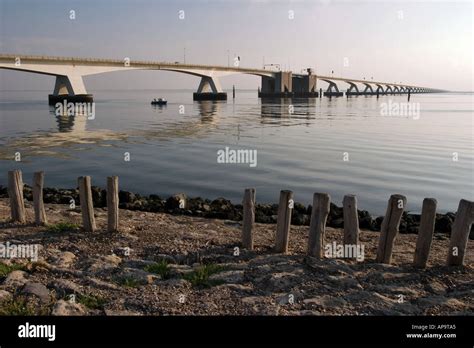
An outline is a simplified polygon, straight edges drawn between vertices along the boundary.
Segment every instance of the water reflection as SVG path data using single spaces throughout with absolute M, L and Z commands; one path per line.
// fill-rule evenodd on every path
M 280 98 L 276 99 L 272 98 L 261 98 L 261 123 L 266 124 L 293 125 L 303 124 L 310 124 L 316 117 L 318 108 L 317 107 L 317 98 Z
M 214 118 L 219 115 L 223 107 L 226 103 L 225 101 L 219 101 L 206 100 L 202 101 L 196 101 L 193 103 L 197 104 L 199 114 L 203 123 L 215 123 L 215 122 Z

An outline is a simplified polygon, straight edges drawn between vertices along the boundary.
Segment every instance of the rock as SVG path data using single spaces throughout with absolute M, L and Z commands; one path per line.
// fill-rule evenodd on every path
M 313 305 L 325 308 L 340 307 L 344 306 L 347 302 L 342 298 L 337 296 L 325 295 L 321 296 L 320 296 L 303 300 L 303 303 L 310 306 Z
M 66 296 L 70 294 L 77 294 L 81 292 L 80 287 L 80 286 L 73 282 L 69 280 L 63 279 L 57 279 L 48 284 L 49 287 L 55 289 L 57 293 L 61 298 Z
M 382 222 L 383 222 L 383 218 L 385 217 L 382 216 L 380 216 L 376 218 L 374 222 L 374 230 L 379 231 L 380 231 Z
M 436 214 L 435 227 L 435 231 L 445 233 L 450 233 L 451 231 L 454 220 L 449 214 L 442 215 L 440 214 Z
M 186 209 L 187 205 L 187 196 L 183 193 L 179 193 L 170 197 L 166 200 L 165 207 L 166 209 L 171 210 Z
M 130 279 L 134 280 L 136 282 L 141 285 L 152 284 L 157 280 L 161 279 L 161 276 L 153 274 L 151 274 L 143 270 L 131 268 L 125 268 L 121 273 L 121 274 L 117 276 L 117 280 Z
M 344 222 L 343 218 L 338 218 L 331 220 L 330 226 L 334 228 L 342 228 L 344 224 Z
M 68 301 L 62 300 L 58 300 L 60 301 L 57 301 L 53 308 L 52 313 L 53 316 L 77 316 L 84 315 L 85 313 L 84 307 L 80 304 Z
M 117 285 L 103 281 L 99 279 L 95 278 L 89 278 L 87 283 L 96 288 L 98 288 L 106 290 L 116 290 L 120 288 Z
M 333 282 L 333 286 L 337 287 L 341 287 L 345 289 L 355 289 L 362 290 L 363 288 L 357 279 L 355 278 L 350 277 L 346 276 L 336 276 L 330 275 L 329 274 L 328 279 Z
M 255 296 L 250 296 L 248 297 L 243 297 L 241 300 L 242 303 L 246 304 L 253 305 L 262 301 L 261 297 Z
M 298 284 L 301 274 L 287 272 L 282 272 L 278 273 L 273 273 L 267 281 L 267 283 L 271 291 L 287 290 Z
M 307 214 L 307 210 L 303 204 L 298 202 L 295 202 L 294 205 L 294 209 L 293 211 L 298 213 L 301 214 Z
M 9 292 L 4 290 L 0 290 L 0 303 L 7 300 L 11 299 L 14 296 Z
M 41 303 L 46 304 L 51 302 L 51 298 L 50 293 L 47 288 L 43 284 L 34 282 L 27 282 L 23 287 L 21 291 L 21 293 L 26 295 L 29 296 L 33 296 L 37 297 L 40 301 Z
M 126 191 L 119 191 L 119 199 L 120 203 L 133 203 L 136 199 L 136 197 L 134 193 Z
M 188 287 L 192 284 L 190 282 L 182 278 L 173 278 L 169 279 L 159 282 L 159 285 L 165 286 L 165 285 L 178 288 L 181 287 Z
M 446 292 L 447 287 L 439 282 L 432 280 L 434 281 L 429 281 L 431 282 L 426 285 L 426 290 L 431 293 L 438 295 L 444 295 Z
M 296 303 L 299 296 L 295 296 L 295 294 L 284 294 L 278 297 L 277 296 L 277 301 L 278 305 L 291 305 Z
M 4 285 L 17 288 L 23 286 L 28 280 L 26 279 L 27 273 L 23 271 L 17 270 L 10 272 L 4 281 Z
M 106 190 L 102 190 L 101 188 L 94 186 L 92 186 L 91 189 L 92 194 L 93 206 L 97 208 L 99 207 L 103 207 L 107 206 L 106 199 Z
M 169 264 L 176 264 L 177 262 L 175 258 L 173 256 L 165 254 L 158 254 L 154 256 L 154 260 L 157 262 L 163 262 L 163 261 L 168 263 Z
M 230 270 L 232 271 L 227 271 L 221 272 L 214 274 L 209 277 L 210 280 L 216 280 L 221 281 L 227 283 L 239 283 L 243 282 L 244 278 L 244 271 L 238 270 Z
M 187 265 L 171 264 L 168 266 L 172 273 L 176 275 L 182 275 L 187 274 L 193 271 L 192 267 L 191 267 Z
M 359 228 L 361 229 L 365 229 L 372 230 L 374 227 L 374 221 L 372 217 L 367 210 L 359 210 L 358 212 L 359 224 Z
M 309 225 L 310 220 L 310 216 L 308 215 L 297 213 L 293 213 L 292 216 L 292 222 L 290 222 L 294 225 L 300 225 L 298 226 L 305 225 Z
M 390 294 L 390 296 L 393 296 L 402 295 L 410 297 L 415 298 L 419 297 L 419 292 L 416 290 L 409 287 L 399 286 L 395 284 L 396 285 L 386 285 L 378 284 L 370 288 L 370 290 L 373 290 L 379 293 Z
M 76 257 L 72 252 L 65 251 L 67 252 L 62 252 L 54 262 L 53 264 L 61 268 L 67 268 L 71 267 Z
M 122 259 L 113 253 L 112 255 L 102 256 L 99 257 L 88 269 L 89 272 L 96 273 L 106 272 L 114 269 L 118 267 L 122 261 Z
M 239 291 L 245 292 L 248 291 L 250 292 L 254 290 L 252 286 L 250 286 L 239 284 L 234 284 L 230 283 L 228 284 L 222 284 L 217 286 L 216 288 L 226 288 L 230 290 Z

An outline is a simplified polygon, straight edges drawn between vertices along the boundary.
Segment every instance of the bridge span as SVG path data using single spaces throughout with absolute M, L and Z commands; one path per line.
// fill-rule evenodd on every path
M 193 100 L 227 100 L 227 94 L 220 85 L 219 78 L 225 76 L 235 74 L 247 74 L 260 76 L 263 81 L 258 93 L 260 97 L 318 97 L 320 93 L 317 87 L 318 80 L 328 84 L 327 90 L 322 94 L 326 96 L 342 96 L 337 83 L 347 84 L 349 88 L 345 95 L 368 95 L 414 93 L 426 93 L 441 92 L 441 90 L 412 85 L 362 80 L 339 77 L 316 75 L 308 69 L 307 74 L 295 74 L 290 71 L 277 71 L 262 69 L 231 66 L 204 65 L 153 61 L 139 61 L 126 58 L 121 60 L 109 59 L 40 56 L 5 54 L 0 54 L 0 68 L 55 76 L 56 80 L 53 93 L 49 95 L 49 103 L 54 104 L 66 100 L 74 102 L 79 101 L 93 101 L 93 95 L 87 93 L 82 77 L 115 71 L 136 70 L 158 70 L 171 71 L 193 75 L 201 78 L 197 91 L 193 95 Z

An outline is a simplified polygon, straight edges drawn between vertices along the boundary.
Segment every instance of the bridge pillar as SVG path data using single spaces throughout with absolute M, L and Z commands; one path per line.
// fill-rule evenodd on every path
M 49 104 L 54 105 L 59 102 L 62 103 L 66 100 L 66 102 L 93 102 L 93 94 L 87 94 L 83 80 L 82 76 L 78 75 L 57 75 L 55 84 L 54 92 L 48 96 Z
M 208 76 L 202 76 L 197 92 L 193 93 L 193 100 L 197 101 L 200 100 L 227 100 L 227 93 L 222 91 L 222 89 L 218 79 L 214 77 Z
M 292 75 L 292 90 L 295 97 L 305 98 L 318 97 L 319 93 L 317 91 L 317 76 L 310 74 L 306 75 Z
M 258 94 L 259 98 L 285 98 L 294 96 L 293 89 L 293 79 L 292 72 L 287 72 L 281 71 L 276 73 L 274 78 L 270 77 L 262 76 L 262 87 Z
M 329 83 L 329 85 L 327 89 L 324 93 L 324 96 L 333 97 L 331 96 L 339 97 L 343 96 L 343 92 L 340 92 L 337 86 L 337 84 L 331 81 L 330 81 L 324 80 Z
M 352 82 L 348 81 L 346 81 L 350 86 L 350 87 L 346 92 L 346 96 L 349 96 L 356 95 L 356 96 L 361 94 L 356 84 Z
M 363 95 L 373 95 L 375 94 L 371 85 L 367 83 L 364 83 L 365 87 L 366 86 L 364 90 L 359 94 Z
M 377 84 L 376 94 L 378 95 L 381 94 L 385 94 L 385 92 L 382 86 L 383 85 Z

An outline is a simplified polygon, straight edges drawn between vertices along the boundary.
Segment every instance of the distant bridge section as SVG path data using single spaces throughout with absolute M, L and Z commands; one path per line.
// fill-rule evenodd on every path
M 339 96 L 343 94 L 339 90 L 336 82 L 347 83 L 350 87 L 346 95 L 361 95 L 440 92 L 440 90 L 410 85 L 398 84 L 314 75 L 310 72 L 306 74 L 294 74 L 290 71 L 273 71 L 263 69 L 190 64 L 152 61 L 146 61 L 108 59 L 61 57 L 16 55 L 12 54 L 0 54 L 0 68 L 55 76 L 56 80 L 53 93 L 48 96 L 50 104 L 61 102 L 65 99 L 69 101 L 93 101 L 93 96 L 87 93 L 82 77 L 116 71 L 137 70 L 157 70 L 172 71 L 196 76 L 202 78 L 197 90 L 193 95 L 193 100 L 227 100 L 227 94 L 223 91 L 219 81 L 220 77 L 235 74 L 248 74 L 262 77 L 262 85 L 258 92 L 260 97 L 318 97 L 317 80 L 329 83 L 324 95 L 329 96 Z M 365 90 L 359 90 L 357 84 L 365 86 Z

